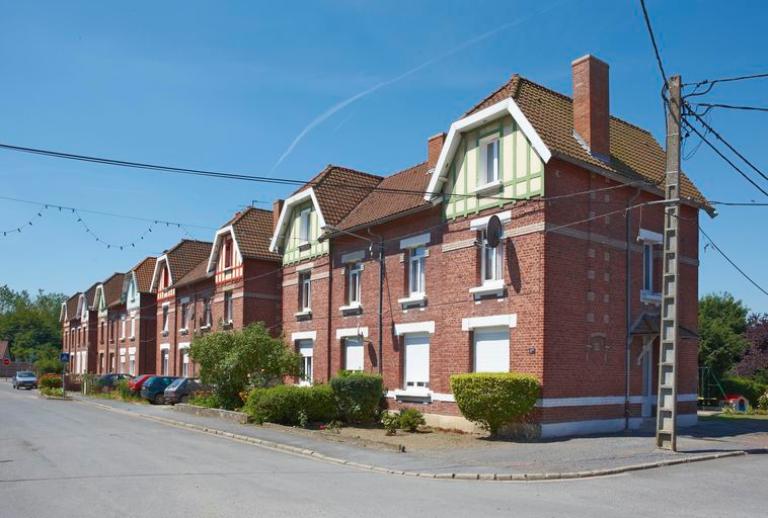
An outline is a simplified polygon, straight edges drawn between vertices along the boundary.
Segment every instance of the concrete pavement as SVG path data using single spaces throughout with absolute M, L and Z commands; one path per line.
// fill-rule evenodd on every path
M 347 467 L 317 462 L 98 409 L 73 402 L 40 400 L 34 392 L 14 392 L 0 383 L 0 518 L 148 516 L 178 517 L 277 516 L 358 516 L 362 515 L 431 516 L 481 515 L 486 516 L 636 516 L 656 512 L 658 516 L 694 517 L 721 516 L 735 513 L 748 517 L 765 515 L 764 498 L 760 489 L 768 480 L 768 457 L 756 455 L 626 474 L 618 476 L 574 481 L 479 484 L 475 482 L 425 480 L 407 477 L 394 477 Z

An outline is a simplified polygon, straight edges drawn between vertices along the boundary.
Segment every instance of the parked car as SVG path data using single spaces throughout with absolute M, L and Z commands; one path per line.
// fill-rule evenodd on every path
M 126 379 L 130 381 L 133 377 L 129 374 L 121 373 L 108 373 L 100 377 L 97 382 L 100 387 L 108 388 L 111 389 L 115 387 L 120 380 Z
M 151 374 L 144 374 L 136 377 L 130 380 L 128 384 L 129 388 L 132 392 L 139 393 L 144 383 L 150 378 L 155 375 Z
M 152 376 L 143 383 L 140 392 L 141 397 L 154 404 L 161 404 L 165 403 L 164 394 L 165 389 L 175 380 L 179 377 L 169 376 Z
M 210 390 L 210 388 L 200 383 L 199 380 L 191 378 L 178 378 L 167 387 L 164 392 L 164 399 L 166 404 L 186 403 L 193 394 L 197 392 Z
M 18 371 L 13 378 L 12 383 L 13 388 L 18 390 L 22 388 L 25 388 L 29 390 L 37 388 L 37 378 L 34 372 L 30 371 Z

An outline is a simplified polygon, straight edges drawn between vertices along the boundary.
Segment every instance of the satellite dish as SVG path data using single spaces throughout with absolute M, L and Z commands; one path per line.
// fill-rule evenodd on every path
M 494 248 L 498 245 L 502 234 L 502 223 L 497 215 L 492 215 L 489 220 L 486 227 L 486 240 L 489 247 Z

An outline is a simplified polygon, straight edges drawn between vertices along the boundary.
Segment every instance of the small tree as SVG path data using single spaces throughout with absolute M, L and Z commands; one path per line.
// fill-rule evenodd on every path
M 748 310 L 741 301 L 736 299 L 729 293 L 705 295 L 699 302 L 699 364 L 710 368 L 719 379 L 740 359 L 748 344 L 743 335 L 747 326 L 747 316 Z
M 278 383 L 283 376 L 298 375 L 300 362 L 298 354 L 288 349 L 281 340 L 270 336 L 263 323 L 255 323 L 242 330 L 217 332 L 196 338 L 190 346 L 190 357 L 200 365 L 200 375 L 202 382 L 213 386 L 215 396 L 219 405 L 224 408 L 233 409 L 240 407 L 243 402 L 240 396 L 248 387 L 265 387 Z

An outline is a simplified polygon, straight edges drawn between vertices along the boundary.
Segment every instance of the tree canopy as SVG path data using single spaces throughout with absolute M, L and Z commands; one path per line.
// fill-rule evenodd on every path
M 768 384 L 768 314 L 753 314 L 748 317 L 745 335 L 748 345 L 741 359 L 734 368 L 734 373 L 740 376 L 752 377 L 761 382 Z
M 741 301 L 734 298 L 731 294 L 726 292 L 721 294 L 710 294 L 703 297 L 699 302 L 699 364 L 710 368 L 712 373 L 718 377 L 722 377 L 727 372 L 738 362 L 749 344 L 744 336 L 747 325 L 748 308 Z
M 15 360 L 32 362 L 42 359 L 57 357 L 61 347 L 61 329 L 59 318 L 61 303 L 66 299 L 65 295 L 58 293 L 46 293 L 41 289 L 33 298 L 26 290 L 16 291 L 4 284 L 0 289 L 0 340 L 8 340 L 10 347 L 11 353 Z

